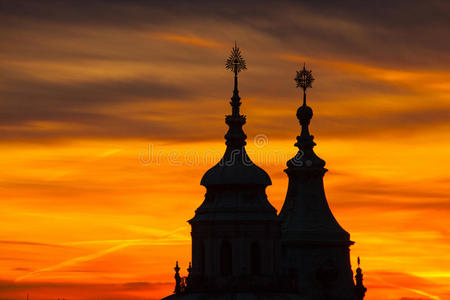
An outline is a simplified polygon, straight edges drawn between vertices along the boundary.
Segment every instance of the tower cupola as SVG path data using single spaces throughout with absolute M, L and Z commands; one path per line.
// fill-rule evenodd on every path
M 192 285 L 193 291 L 245 291 L 266 289 L 272 285 L 263 282 L 275 284 L 274 275 L 278 274 L 280 269 L 280 224 L 276 210 L 268 201 L 265 189 L 271 184 L 270 177 L 264 170 L 253 163 L 246 152 L 245 146 L 247 137 L 242 128 L 246 121 L 246 117 L 240 114 L 241 99 L 239 95 L 238 84 L 238 74 L 248 68 L 236 43 L 226 63 L 226 68 L 234 72 L 234 88 L 230 103 L 231 107 L 231 114 L 226 116 L 225 121 L 229 128 L 225 136 L 226 143 L 226 150 L 221 160 L 204 174 L 200 184 L 206 187 L 205 199 L 197 209 L 194 216 L 189 222 L 192 227 Z

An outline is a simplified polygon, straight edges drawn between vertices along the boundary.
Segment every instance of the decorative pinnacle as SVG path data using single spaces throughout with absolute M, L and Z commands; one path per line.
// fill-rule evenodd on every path
M 360 258 L 358 255 L 357 259 L 358 269 L 360 266 Z
M 178 273 L 180 269 L 179 264 L 178 266 L 178 261 L 176 261 L 176 265 L 174 269 L 176 273 Z
M 236 42 L 231 51 L 230 55 L 225 64 L 226 68 L 234 72 L 234 86 L 233 95 L 231 103 L 233 109 L 231 114 L 236 117 L 240 116 L 239 111 L 239 107 L 241 103 L 240 100 L 238 88 L 238 73 L 243 70 L 247 70 L 246 63 Z
M 360 267 L 360 260 L 358 256 L 358 267 L 356 270 L 356 276 L 355 274 L 356 284 L 355 286 L 356 290 L 356 299 L 361 300 L 363 300 L 365 295 L 367 291 L 367 288 L 364 286 L 363 281 L 363 275 L 362 271 Z
M 230 55 L 226 62 L 225 67 L 235 73 L 235 77 L 240 71 L 247 69 L 245 60 L 242 56 L 241 52 L 235 41 L 235 44 L 231 51 Z
M 304 64 L 303 69 L 299 71 L 296 71 L 297 75 L 294 79 L 296 81 L 297 85 L 295 86 L 300 87 L 303 89 L 303 105 L 306 106 L 306 89 L 308 88 L 312 88 L 312 83 L 315 79 L 312 75 L 312 71 L 310 70 L 306 70 L 305 63 Z
M 228 126 L 229 124 L 229 129 L 225 137 L 227 141 L 226 144 L 234 148 L 242 148 L 246 144 L 245 140 L 246 136 L 241 127 L 246 123 L 246 117 L 240 114 L 240 107 L 241 103 L 238 88 L 238 73 L 243 70 L 247 70 L 246 63 L 236 42 L 231 51 L 230 55 L 226 62 L 226 68 L 234 72 L 234 88 L 233 95 L 231 98 L 232 114 L 226 116 L 226 122 Z
M 303 90 L 303 105 L 298 108 L 297 113 L 297 117 L 299 121 L 302 128 L 301 133 L 297 140 L 296 146 L 303 150 L 308 149 L 312 149 L 316 145 L 313 141 L 313 136 L 309 132 L 309 127 L 310 121 L 313 116 L 313 112 L 311 108 L 306 105 L 306 89 L 312 87 L 312 83 L 314 80 L 311 70 L 307 70 L 304 63 L 303 69 L 299 71 L 296 71 L 297 75 L 294 79 L 297 83 L 297 87 L 301 87 Z

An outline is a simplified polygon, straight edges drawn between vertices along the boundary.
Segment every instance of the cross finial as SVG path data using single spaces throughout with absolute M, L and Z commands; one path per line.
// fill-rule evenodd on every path
M 300 87 L 303 89 L 303 105 L 306 106 L 306 89 L 308 88 L 312 88 L 312 83 L 315 79 L 312 75 L 312 71 L 306 69 L 305 62 L 303 68 L 303 69 L 299 71 L 296 71 L 296 77 L 293 79 L 296 81 L 297 85 L 295 86 Z

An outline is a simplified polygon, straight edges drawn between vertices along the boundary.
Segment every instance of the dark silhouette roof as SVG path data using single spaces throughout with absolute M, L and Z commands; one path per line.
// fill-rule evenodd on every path
M 290 241 L 326 242 L 328 243 L 335 242 L 347 244 L 352 244 L 349 233 L 342 228 L 333 215 L 327 202 L 323 185 L 323 176 L 328 169 L 324 168 L 326 162 L 316 155 L 313 149 L 316 144 L 314 141 L 314 136 L 310 134 L 309 127 L 310 122 L 313 116 L 313 111 L 306 103 L 306 92 L 307 88 L 312 88 L 311 84 L 314 80 L 310 71 L 303 66 L 302 70 L 297 72 L 297 76 L 295 79 L 297 86 L 303 88 L 303 103 L 297 111 L 297 117 L 301 126 L 301 134 L 297 138 L 297 143 L 294 145 L 299 148 L 298 153 L 291 159 L 287 163 L 288 168 L 284 171 L 289 175 L 289 185 L 286 199 L 280 214 L 282 220 L 283 240 Z
M 240 114 L 239 110 L 241 103 L 238 88 L 238 73 L 243 70 L 246 70 L 246 64 L 240 53 L 239 48 L 235 45 L 226 63 L 226 68 L 234 72 L 234 90 L 231 98 L 232 114 L 226 116 L 225 122 L 230 128 L 225 136 L 227 148 L 225 153 L 220 162 L 206 172 L 201 180 L 201 184 L 205 186 L 212 185 L 229 185 L 233 184 L 246 185 L 271 185 L 271 181 L 269 176 L 264 170 L 253 163 L 248 156 L 245 149 L 246 142 L 245 141 L 247 137 L 242 128 L 246 121 L 246 117 Z
M 201 185 L 205 186 L 210 185 L 233 185 L 237 184 L 248 185 L 262 185 L 266 186 L 271 185 L 271 180 L 268 174 L 261 168 L 251 162 L 244 149 L 242 150 L 244 155 L 238 155 L 243 159 L 238 159 L 233 163 L 226 165 L 226 160 L 225 155 L 220 162 L 208 170 L 204 175 L 201 181 Z

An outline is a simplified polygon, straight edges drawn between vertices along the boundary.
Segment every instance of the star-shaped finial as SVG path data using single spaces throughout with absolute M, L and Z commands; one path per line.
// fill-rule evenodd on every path
M 312 75 L 312 71 L 310 70 L 306 70 L 305 65 L 304 63 L 303 69 L 299 71 L 296 71 L 297 74 L 295 78 L 293 79 L 296 81 L 297 85 L 297 87 L 302 87 L 305 92 L 307 88 L 312 88 L 312 82 L 315 80 L 313 76 Z
M 231 53 L 229 57 L 226 62 L 226 69 L 230 70 L 236 74 L 243 70 L 247 69 L 245 60 L 244 59 L 236 42 L 235 41 L 235 46 L 232 48 Z

